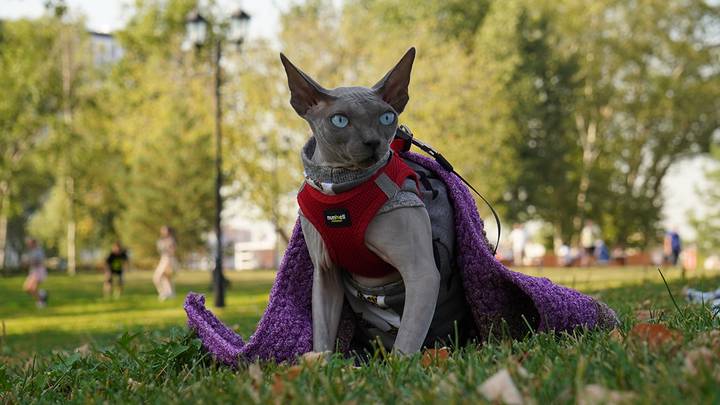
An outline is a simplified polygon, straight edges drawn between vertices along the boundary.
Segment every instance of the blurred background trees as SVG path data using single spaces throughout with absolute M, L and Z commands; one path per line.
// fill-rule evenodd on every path
M 704 194 L 705 203 L 710 209 L 706 215 L 699 217 L 693 213 L 690 213 L 693 222 L 697 230 L 697 237 L 698 247 L 703 253 L 708 254 L 715 253 L 720 246 L 720 167 L 713 170 L 708 170 L 707 175 L 709 182 L 708 187 L 704 190 Z M 714 145 L 711 152 L 716 162 L 720 162 L 720 146 Z
M 242 54 L 225 63 L 225 171 L 228 175 L 226 198 L 242 198 L 257 217 L 271 221 L 285 241 L 297 213 L 292 198 L 303 177 L 298 153 L 310 131 L 289 106 L 284 74 L 277 57 L 278 49 L 326 87 L 375 84 L 410 45 L 419 48 L 411 85 L 411 101 L 401 119 L 421 138 L 440 149 L 464 175 L 498 207 L 507 223 L 537 219 L 547 223 L 554 242 L 572 244 L 585 217 L 600 223 L 610 244 L 643 247 L 658 241 L 663 198 L 661 186 L 670 166 L 682 158 L 709 151 L 720 122 L 720 4 L 696 0 L 663 1 L 571 0 L 553 1 L 367 0 L 339 3 L 329 0 L 295 2 L 283 11 L 278 42 L 263 39 L 244 43 Z M 213 205 L 211 88 L 209 58 L 182 51 L 185 14 L 196 5 L 192 0 L 138 1 L 126 29 L 115 34 L 125 53 L 117 64 L 97 66 L 89 62 L 82 22 L 51 14 L 40 20 L 4 21 L 0 27 L 0 78 L 4 93 L 0 101 L 0 247 L 9 242 L 18 244 L 27 228 L 63 257 L 70 256 L 69 244 L 92 250 L 117 237 L 127 242 L 138 257 L 152 257 L 159 226 L 173 224 L 186 251 L 204 248 L 203 236 L 211 230 Z
M 22 246 L 25 226 L 30 214 L 41 206 L 41 198 L 51 183 L 47 172 L 49 167 L 37 152 L 48 137 L 49 125 L 59 110 L 62 98 L 61 91 L 59 64 L 54 61 L 52 44 L 57 36 L 57 27 L 49 17 L 39 21 L 27 21 L 3 22 L 0 26 L 0 81 L 3 85 L 2 97 L 0 97 L 0 259 L 4 262 L 8 243 L 18 248 Z
M 212 116 L 210 67 L 196 61 L 181 49 L 185 28 L 185 16 L 194 6 L 194 1 L 169 1 L 164 8 L 161 2 L 140 2 L 135 14 L 119 37 L 125 55 L 115 67 L 111 79 L 111 104 L 116 106 L 111 135 L 118 143 L 119 155 L 123 157 L 124 171 L 122 176 L 116 179 L 118 191 L 116 196 L 124 208 L 113 220 L 117 234 L 130 247 L 137 258 L 153 257 L 160 227 L 165 224 L 175 229 L 179 244 L 179 251 L 187 252 L 204 247 L 203 236 L 212 228 L 213 196 L 213 169 Z

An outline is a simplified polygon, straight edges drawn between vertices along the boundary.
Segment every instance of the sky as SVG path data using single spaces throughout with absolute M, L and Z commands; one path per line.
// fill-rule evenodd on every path
M 712 167 L 719 167 L 717 163 L 706 157 L 698 157 L 683 160 L 674 165 L 664 180 L 663 190 L 667 200 L 662 214 L 665 228 L 677 227 L 684 238 L 694 238 L 694 232 L 688 221 L 688 212 L 700 217 L 707 211 L 700 197 L 705 189 L 709 187 L 704 175 L 705 170 Z M 132 11 L 128 5 L 133 2 L 125 0 L 67 0 L 71 13 L 86 15 L 88 28 L 94 31 L 109 32 L 122 28 Z M 241 6 L 252 17 L 249 30 L 250 38 L 274 38 L 278 31 L 280 10 L 290 2 L 283 0 L 250 0 L 244 1 L 218 0 L 221 9 L 227 9 L 229 13 Z M 37 17 L 44 12 L 43 0 L 0 0 L 0 19 L 13 19 L 25 17 Z
M 133 10 L 129 6 L 134 2 L 130 0 L 66 0 L 72 14 L 82 14 L 86 16 L 89 31 L 110 32 L 122 28 Z M 249 34 L 251 38 L 263 37 L 272 38 L 276 33 L 278 25 L 279 10 L 285 2 L 281 0 L 257 0 L 247 1 L 219 0 L 218 4 L 224 9 L 228 9 L 228 14 L 240 7 L 252 16 Z M 0 0 L 0 18 L 14 19 L 24 17 L 38 17 L 44 12 L 44 0 Z

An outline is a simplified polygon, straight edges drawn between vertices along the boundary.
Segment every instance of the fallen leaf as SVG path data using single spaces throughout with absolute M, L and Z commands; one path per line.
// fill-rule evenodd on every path
M 283 394 L 284 390 L 284 385 L 283 378 L 277 374 L 275 374 L 273 378 L 273 383 L 271 389 L 272 394 L 276 397 L 277 397 Z
M 288 368 L 286 373 L 285 375 L 287 380 L 290 381 L 294 380 L 300 375 L 302 371 L 302 367 L 298 365 L 296 365 Z
M 136 390 L 142 386 L 142 383 L 132 379 L 133 378 L 128 378 L 127 384 L 131 391 L 135 391 Z
M 293 366 L 289 367 L 283 372 L 281 371 L 273 375 L 273 384 L 271 388 L 272 393 L 277 396 L 283 394 L 285 390 L 285 383 L 289 382 L 294 380 L 301 374 L 303 367 L 298 365 Z
M 629 338 L 637 342 L 645 342 L 651 350 L 656 350 L 664 347 L 678 345 L 683 342 L 683 335 L 678 331 L 672 330 L 661 324 L 643 323 L 639 323 L 632 328 L 628 335 Z
M 426 369 L 432 365 L 442 366 L 446 365 L 447 361 L 449 357 L 449 350 L 446 346 L 438 349 L 426 349 L 423 354 L 421 361 L 421 365 Z
M 82 355 L 86 355 L 90 353 L 91 352 L 89 344 L 86 343 L 76 348 L 74 351 Z
M 530 375 L 528 371 L 523 367 L 519 365 L 518 365 L 516 370 L 518 375 L 521 377 L 526 379 L 530 377 Z
M 619 343 L 623 343 L 624 339 L 624 337 L 619 329 L 615 328 L 614 328 L 609 332 L 608 336 L 610 340 Z
M 478 389 L 479 393 L 483 395 L 488 401 L 494 402 L 498 401 L 508 405 L 523 405 L 523 399 L 519 391 L 513 381 L 507 369 L 503 368 L 485 381 Z
M 633 392 L 612 390 L 606 388 L 597 384 L 590 384 L 583 387 L 583 389 L 578 393 L 577 400 L 577 405 L 618 405 L 632 402 L 637 397 Z
M 258 363 L 252 363 L 248 368 L 248 373 L 252 381 L 253 387 L 257 388 L 262 385 L 263 379 L 263 373 L 261 368 Z
M 712 369 L 714 362 L 714 353 L 709 349 L 705 347 L 701 347 L 690 351 L 685 355 L 683 368 L 686 373 L 692 376 L 696 376 L 701 369 Z
M 639 321 L 644 322 L 652 319 L 652 315 L 650 311 L 648 310 L 636 310 L 634 313 L 635 319 Z
M 307 365 L 311 366 L 316 365 L 325 365 L 327 362 L 327 357 L 332 353 L 328 351 L 322 352 L 310 352 L 304 353 L 301 357 L 302 362 Z

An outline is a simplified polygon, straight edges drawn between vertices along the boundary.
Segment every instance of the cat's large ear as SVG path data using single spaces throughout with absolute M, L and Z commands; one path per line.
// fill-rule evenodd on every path
M 291 63 L 284 54 L 280 53 L 280 58 L 286 72 L 291 96 L 290 104 L 300 116 L 304 116 L 310 108 L 322 102 L 331 101 L 334 97 L 330 95 L 328 91 Z
M 395 67 L 390 70 L 378 83 L 374 85 L 372 89 L 386 102 L 392 106 L 398 114 L 403 111 L 409 99 L 408 88 L 410 80 L 410 76 L 413 62 L 415 57 L 415 48 L 413 47 L 408 50 Z

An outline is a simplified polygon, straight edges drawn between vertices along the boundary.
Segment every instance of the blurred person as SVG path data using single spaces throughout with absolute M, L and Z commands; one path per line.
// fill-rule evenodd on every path
M 581 265 L 586 266 L 590 265 L 595 255 L 596 245 L 597 240 L 601 238 L 601 232 L 598 226 L 590 219 L 586 219 L 580 235 L 580 242 L 583 252 L 581 259 Z
M 690 246 L 683 250 L 680 260 L 683 271 L 690 271 L 694 272 L 697 268 L 698 262 L 698 251 L 696 246 Z
M 621 245 L 616 245 L 612 250 L 611 256 L 614 263 L 621 266 L 625 266 L 627 257 L 627 255 L 623 246 Z
M 595 256 L 597 259 L 598 263 L 604 264 L 608 264 L 610 261 L 610 250 L 605 243 L 605 240 L 599 239 L 595 244 Z
M 598 239 L 595 245 L 596 249 L 595 250 L 596 259 L 599 264 L 607 265 L 609 262 L 611 257 L 609 249 L 605 243 L 602 239 Z
M 682 249 L 681 243 L 681 239 L 675 227 L 665 233 L 664 241 L 663 246 L 663 250 L 666 262 L 676 266 Z
M 575 246 L 571 247 L 571 246 L 565 243 L 561 243 L 561 244 L 556 251 L 556 254 L 558 258 L 558 265 L 565 267 L 571 267 L 577 264 L 579 260 L 581 255 L 578 248 Z
M 29 267 L 29 273 L 23 285 L 23 290 L 34 298 L 38 308 L 43 308 L 47 306 L 48 298 L 48 292 L 44 289 L 39 288 L 41 284 L 47 277 L 47 270 L 45 266 L 45 256 L 44 252 L 35 239 L 29 237 L 26 241 L 27 253 L 26 259 Z
M 104 289 L 104 295 L 118 297 L 122 294 L 124 282 L 123 277 L 126 266 L 128 262 L 128 258 L 126 250 L 124 249 L 119 241 L 113 243 L 110 254 L 106 257 L 106 265 Z M 116 280 L 117 287 L 114 291 L 113 287 Z
M 659 267 L 668 262 L 665 255 L 663 248 L 654 248 L 650 250 L 649 255 L 650 262 L 654 267 Z
M 153 277 L 153 281 L 158 293 L 159 300 L 163 301 L 174 296 L 174 287 L 172 282 L 172 278 L 176 265 L 176 240 L 173 229 L 166 225 L 161 227 L 160 231 L 161 235 L 157 242 L 157 248 L 160 255 L 160 260 L 155 270 Z
M 522 265 L 524 261 L 525 257 L 525 252 L 527 241 L 527 233 L 523 224 L 519 223 L 515 223 L 513 226 L 513 230 L 510 232 L 510 236 L 512 248 L 512 259 L 514 265 Z
M 558 263 L 560 266 L 567 267 L 571 266 L 572 260 L 571 247 L 564 243 L 559 246 L 556 252 L 558 259 Z

